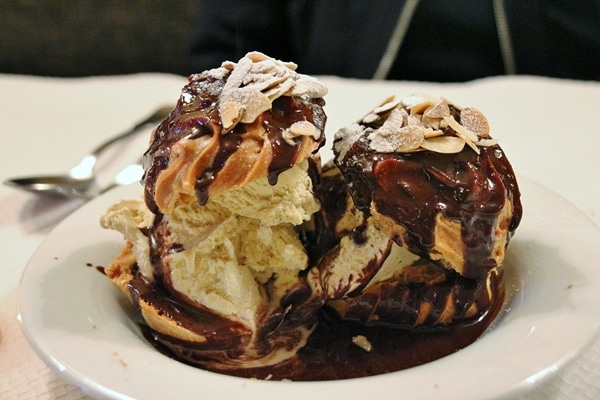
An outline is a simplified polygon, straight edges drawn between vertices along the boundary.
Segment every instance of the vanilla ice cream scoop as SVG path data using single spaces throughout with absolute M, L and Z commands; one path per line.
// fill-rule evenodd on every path
M 295 72 L 295 64 L 281 62 L 256 52 L 247 55 L 237 63 L 225 62 L 221 67 L 191 76 L 174 110 L 154 131 L 144 159 L 144 199 L 116 202 L 102 217 L 101 226 L 120 231 L 128 242 L 122 253 L 106 270 L 106 274 L 138 307 L 156 345 L 165 352 L 183 361 L 213 369 L 245 368 L 276 364 L 294 355 L 305 343 L 316 322 L 316 315 L 322 303 L 321 289 L 306 279 L 309 260 L 299 234 L 300 227 L 321 207 L 313 193 L 313 178 L 319 161 L 315 153 L 324 143 L 325 114 L 323 110 L 326 88 L 315 79 Z

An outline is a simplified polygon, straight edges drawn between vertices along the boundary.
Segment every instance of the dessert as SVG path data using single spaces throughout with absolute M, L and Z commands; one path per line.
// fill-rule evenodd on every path
M 338 130 L 333 141 L 334 160 L 321 167 L 318 151 L 325 142 L 324 86 L 315 79 L 295 72 L 296 67 L 253 51 L 237 62 L 224 62 L 221 67 L 190 76 L 174 111 L 154 130 L 144 161 L 143 197 L 137 200 L 122 200 L 112 205 L 101 218 L 101 226 L 121 232 L 127 241 L 121 253 L 104 271 L 139 310 L 145 335 L 158 350 L 185 363 L 226 374 L 264 379 L 318 380 L 351 378 L 395 371 L 435 360 L 470 344 L 482 334 L 501 308 L 504 295 L 502 265 L 505 250 L 518 225 L 522 214 L 516 177 L 502 150 L 490 135 L 486 118 L 476 109 L 459 107 L 441 99 L 418 95 L 400 99 L 391 96 L 355 123 Z
M 323 206 L 317 218 L 318 223 L 313 249 L 313 257 L 316 268 L 313 273 L 321 283 L 327 303 L 341 318 L 355 320 L 368 324 L 385 324 L 413 329 L 418 328 L 434 329 L 471 323 L 479 320 L 502 301 L 504 292 L 501 267 L 508 242 L 519 224 L 522 212 L 518 187 L 513 170 L 497 141 L 490 137 L 488 120 L 477 109 L 457 107 L 444 99 L 416 95 L 401 99 L 389 97 L 359 121 L 339 130 L 335 136 L 333 147 L 335 159 L 324 168 L 319 194 Z
M 295 65 L 278 61 L 259 53 L 249 53 L 237 63 L 225 62 L 221 67 L 191 76 L 174 110 L 154 131 L 144 159 L 144 200 L 122 200 L 110 207 L 100 221 L 103 227 L 121 231 L 127 243 L 120 256 L 105 270 L 106 275 L 138 306 L 152 342 L 174 356 L 195 364 L 222 369 L 275 364 L 293 355 L 305 342 L 315 325 L 321 298 L 301 273 L 309 267 L 308 256 L 296 229 L 320 208 L 312 192 L 313 183 L 309 173 L 314 167 L 314 153 L 323 145 L 325 117 L 323 110 L 326 88 L 315 79 L 295 72 Z

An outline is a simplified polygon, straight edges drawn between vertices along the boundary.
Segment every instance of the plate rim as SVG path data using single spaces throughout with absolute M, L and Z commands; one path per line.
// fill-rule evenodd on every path
M 36 249 L 29 260 L 20 280 L 17 295 L 18 318 L 27 341 L 41 359 L 55 372 L 69 382 L 80 387 L 83 391 L 96 397 L 116 399 L 133 398 L 96 382 L 94 378 L 86 376 L 82 372 L 70 367 L 52 355 L 29 325 L 33 316 L 28 314 L 27 295 L 23 289 L 32 282 L 27 282 L 28 276 L 37 268 L 43 268 L 35 265 L 36 260 L 53 239 L 58 232 L 87 210 L 110 204 L 111 202 L 134 194 L 133 184 L 110 192 L 105 195 L 93 200 L 74 212 L 52 230 Z M 600 334 L 600 315 L 595 323 L 595 328 L 587 336 L 587 340 L 571 352 L 542 369 L 531 375 L 513 383 L 502 392 L 490 393 L 486 398 L 504 397 L 532 390 L 540 383 L 545 381 L 574 360 L 597 339 Z M 293 382 L 298 387 L 311 384 L 319 386 L 322 394 L 324 387 L 337 387 L 341 385 L 354 390 L 359 393 L 356 382 L 370 382 L 384 381 L 392 375 L 401 376 L 413 375 L 418 371 L 430 367 L 431 362 L 422 366 L 388 374 L 351 380 L 318 382 Z M 559 201 L 570 206 L 572 212 L 577 212 L 578 221 L 589 225 L 590 229 L 595 228 L 596 235 L 600 234 L 600 230 L 582 211 L 561 195 L 530 179 L 520 176 L 519 181 L 520 185 L 553 195 L 555 201 Z M 271 382 L 255 381 L 249 382 L 245 379 L 230 377 L 213 373 L 210 377 L 217 381 L 244 380 L 243 388 L 252 387 L 261 390 L 266 383 L 271 388 L 278 385 L 289 385 L 287 382 Z M 447 362 L 457 354 L 455 353 L 432 363 Z M 445 391 L 437 391 L 436 398 L 443 398 Z M 463 393 L 463 398 L 470 398 L 468 393 Z M 519 229 L 513 240 L 518 240 Z M 472 398 L 481 398 L 479 393 L 474 393 L 476 397 Z M 184 366 L 197 371 L 194 367 Z M 523 221 L 527 221 L 526 213 Z M 418 398 L 430 398 L 426 396 Z M 284 391 L 290 388 L 286 387 Z

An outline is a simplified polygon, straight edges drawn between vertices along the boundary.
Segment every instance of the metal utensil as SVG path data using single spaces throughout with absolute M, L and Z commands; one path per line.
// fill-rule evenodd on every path
M 164 106 L 157 109 L 147 117 L 137 123 L 128 130 L 104 142 L 83 158 L 78 165 L 71 169 L 69 173 L 64 175 L 48 176 L 36 176 L 7 179 L 4 184 L 24 191 L 41 194 L 45 193 L 56 194 L 71 197 L 88 199 L 107 190 L 106 188 L 102 189 L 96 188 L 96 177 L 94 170 L 98 157 L 102 153 L 113 144 L 130 136 L 137 132 L 146 125 L 160 122 L 168 115 L 173 108 L 172 106 Z M 113 187 L 119 184 L 124 184 L 132 182 L 131 180 L 135 174 L 128 173 L 124 175 L 120 181 L 118 177 L 109 187 Z M 138 174 L 140 167 L 135 165 L 130 168 L 136 170 Z M 123 175 L 123 171 L 118 175 Z

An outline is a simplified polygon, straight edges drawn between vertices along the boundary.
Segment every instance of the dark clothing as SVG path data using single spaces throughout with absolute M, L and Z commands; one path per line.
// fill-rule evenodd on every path
M 251 0 L 203 0 L 196 38 L 191 53 L 191 73 L 219 66 L 223 60 L 237 61 L 249 51 L 257 50 L 279 59 L 298 63 L 300 73 L 372 79 L 405 5 L 403 0 Z M 506 73 L 492 0 L 421 0 L 416 8 L 397 55 L 388 74 L 387 79 L 433 81 L 464 81 Z M 600 80 L 600 0 L 504 0 L 504 7 L 516 73 L 578 79 Z

